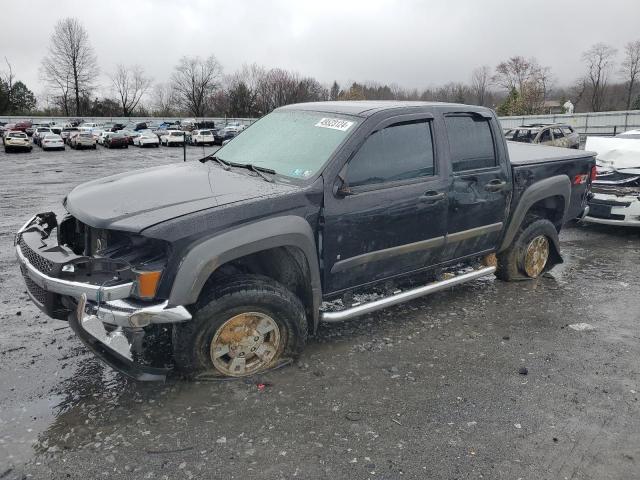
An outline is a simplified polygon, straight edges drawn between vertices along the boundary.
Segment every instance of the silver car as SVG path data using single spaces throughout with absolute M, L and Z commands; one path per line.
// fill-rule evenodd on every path
M 93 136 L 91 132 L 82 132 L 75 134 L 70 137 L 69 142 L 70 147 L 76 149 L 89 148 L 96 149 L 96 141 Z

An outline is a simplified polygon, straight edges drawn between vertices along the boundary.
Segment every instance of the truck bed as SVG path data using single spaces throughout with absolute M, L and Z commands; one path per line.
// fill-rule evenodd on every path
M 587 151 L 549 146 L 508 141 L 507 144 L 511 163 L 515 166 L 538 164 L 542 163 L 595 157 L 596 153 Z

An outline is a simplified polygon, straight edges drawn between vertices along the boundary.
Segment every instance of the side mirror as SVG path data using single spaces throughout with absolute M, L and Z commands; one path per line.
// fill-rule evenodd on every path
M 334 185 L 334 195 L 337 197 L 342 198 L 355 194 L 350 188 L 348 184 L 344 178 L 340 175 L 339 175 Z

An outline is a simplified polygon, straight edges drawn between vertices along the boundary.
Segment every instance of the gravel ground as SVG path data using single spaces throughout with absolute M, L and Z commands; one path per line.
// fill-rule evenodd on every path
M 0 479 L 188 478 L 467 479 L 628 479 L 640 477 L 640 354 L 638 322 L 640 318 L 640 231 L 586 226 L 567 228 L 561 237 L 565 263 L 537 281 L 507 284 L 489 278 L 345 323 L 322 327 L 298 363 L 250 380 L 189 383 L 176 381 L 160 384 L 136 383 L 102 365 L 82 345 L 63 322 L 48 319 L 28 302 L 12 250 L 12 235 L 32 213 L 59 208 L 63 195 L 80 182 L 119 172 L 183 160 L 181 148 L 46 152 L 35 147 L 31 154 L 1 154 L 0 202 L 0 427 Z M 587 322 L 594 330 L 576 331 L 568 325 Z M 202 155 L 202 149 L 188 148 L 191 161 Z

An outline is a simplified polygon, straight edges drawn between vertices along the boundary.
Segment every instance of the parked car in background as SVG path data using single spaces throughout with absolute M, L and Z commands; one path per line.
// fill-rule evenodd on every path
M 32 136 L 33 142 L 34 144 L 39 145 L 41 140 L 46 134 L 50 134 L 51 133 L 51 129 L 47 127 L 37 127 L 34 132 Z
M 194 145 L 215 145 L 215 137 L 212 130 L 203 129 L 205 130 L 194 130 L 190 132 L 189 139 L 189 144 Z
M 121 132 L 110 132 L 103 138 L 103 145 L 107 148 L 111 149 L 112 148 L 128 148 L 129 140 L 127 136 Z
M 150 130 L 140 131 L 138 136 L 133 139 L 133 145 L 140 147 L 152 146 L 153 147 L 159 147 L 160 141 L 156 134 Z
M 60 135 L 49 133 L 44 135 L 41 139 L 40 144 L 43 150 L 55 150 L 53 149 L 65 150 L 65 145 Z
M 134 139 L 140 135 L 141 134 L 137 131 L 127 129 L 123 129 L 119 131 L 124 134 L 127 138 L 129 146 L 134 144 Z
M 55 125 L 50 127 L 51 132 L 60 136 L 63 129 L 63 127 L 61 126 L 55 126 Z
M 19 131 L 11 131 L 6 134 L 4 144 L 4 148 L 5 152 L 8 152 L 18 150 L 23 150 L 32 151 L 32 145 L 26 133 Z
M 98 123 L 92 122 L 85 122 L 80 125 L 81 130 L 83 128 L 94 129 L 98 127 L 99 126 Z
M 76 118 L 72 118 L 71 120 L 70 118 L 68 124 L 72 127 L 77 127 L 83 123 L 84 123 L 84 120 L 82 119 Z
M 104 141 L 107 136 L 113 132 L 109 130 L 103 130 L 99 136 L 96 141 L 97 144 L 104 145 Z
M 62 140 L 63 138 L 64 143 L 69 144 L 69 140 L 71 135 L 79 132 L 79 129 L 76 127 L 64 127 L 61 133 Z
M 505 133 L 506 140 L 524 143 L 531 143 L 561 147 L 568 148 L 579 148 L 580 142 L 579 134 L 574 131 L 573 127 L 565 124 L 531 124 L 509 129 Z
M 15 126 L 15 123 L 8 123 L 4 125 L 0 131 L 0 135 L 2 138 L 4 143 L 4 138 L 7 133 L 14 130 Z
M 185 141 L 185 132 L 178 130 L 169 130 L 165 134 L 161 136 L 160 141 L 161 144 L 167 146 L 182 145 Z
M 26 131 L 29 130 L 31 134 L 33 133 L 32 126 L 32 122 L 28 121 L 23 121 L 21 122 L 17 122 L 13 128 L 13 130 L 20 131 L 27 133 L 28 136 L 29 134 L 30 133 Z
M 80 149 L 89 148 L 96 149 L 96 142 L 91 132 L 87 132 L 79 131 L 70 137 L 69 143 L 70 147 L 76 149 Z
M 592 194 L 589 199 L 589 209 L 587 215 L 582 219 L 586 222 L 612 225 L 640 227 L 640 130 L 634 130 L 612 137 L 586 137 L 585 151 L 596 152 L 597 174 L 592 187 Z
M 238 133 L 234 130 L 230 130 L 223 129 L 219 130 L 213 130 L 214 138 L 214 145 L 223 145 L 225 141 L 233 139 Z
M 196 129 L 215 129 L 216 127 L 215 122 L 213 121 L 202 121 L 196 123 L 195 126 Z

